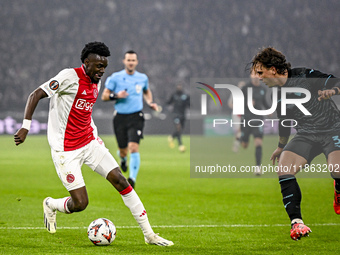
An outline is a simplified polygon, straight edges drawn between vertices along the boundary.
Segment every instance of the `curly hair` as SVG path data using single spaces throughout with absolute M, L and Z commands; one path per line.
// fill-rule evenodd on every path
M 286 62 L 286 57 L 279 51 L 272 47 L 266 47 L 268 48 L 264 48 L 257 53 L 254 57 L 250 64 L 251 64 L 251 70 L 253 70 L 254 69 L 256 65 L 260 63 L 262 65 L 266 68 L 269 68 L 273 66 L 276 68 L 278 74 L 284 74 L 287 70 L 291 68 L 291 64 L 288 62 Z
M 93 42 L 87 43 L 81 53 L 81 60 L 83 64 L 84 62 L 84 61 L 88 56 L 90 54 L 97 54 L 97 55 L 106 57 L 110 56 L 110 52 L 109 48 L 103 43 L 94 41 L 96 42 Z

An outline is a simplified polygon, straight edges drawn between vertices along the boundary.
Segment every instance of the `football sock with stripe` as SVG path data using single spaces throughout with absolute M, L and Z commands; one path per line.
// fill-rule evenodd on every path
M 140 166 L 140 154 L 139 152 L 135 152 L 130 154 L 129 171 L 129 178 L 130 178 L 134 181 L 136 181 Z
M 71 197 L 63 197 L 65 198 L 53 199 L 55 198 L 50 198 L 47 200 L 48 204 L 48 205 L 52 210 L 56 210 L 63 213 L 70 213 L 70 212 L 67 206 L 67 203 Z
M 283 198 L 283 203 L 290 220 L 297 219 L 302 219 L 300 206 L 302 197 L 300 189 L 296 179 L 294 175 L 292 175 L 286 174 L 288 175 L 279 176 L 279 182 L 281 186 L 281 191 Z
M 142 230 L 144 235 L 146 236 L 151 234 L 154 233 L 149 222 L 146 211 L 139 197 L 135 191 L 130 185 L 129 187 L 124 190 L 120 192 L 121 195 L 125 205 L 129 208 L 133 216 L 139 225 Z

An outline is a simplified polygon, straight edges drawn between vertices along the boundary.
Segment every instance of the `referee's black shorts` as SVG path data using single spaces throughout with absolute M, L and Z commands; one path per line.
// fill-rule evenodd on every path
M 143 112 L 140 112 L 142 111 L 130 114 L 121 114 L 117 113 L 114 117 L 113 120 L 113 125 L 114 131 L 117 141 L 119 148 L 125 148 L 127 147 L 129 142 L 135 142 L 139 144 L 141 138 L 142 139 L 143 138 L 143 134 L 144 124 L 145 121 Z
M 294 138 L 285 146 L 284 151 L 290 151 L 295 153 L 301 156 L 307 160 L 308 164 L 317 156 L 322 153 L 328 158 L 329 154 L 334 151 L 340 150 L 340 132 L 330 134 L 296 134 Z

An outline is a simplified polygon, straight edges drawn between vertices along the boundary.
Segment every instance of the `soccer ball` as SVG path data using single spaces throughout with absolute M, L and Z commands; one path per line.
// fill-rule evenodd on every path
M 89 240 L 94 244 L 100 246 L 110 245 L 114 240 L 116 236 L 116 228 L 114 224 L 109 220 L 105 218 L 99 218 L 90 223 L 90 224 L 87 232 Z

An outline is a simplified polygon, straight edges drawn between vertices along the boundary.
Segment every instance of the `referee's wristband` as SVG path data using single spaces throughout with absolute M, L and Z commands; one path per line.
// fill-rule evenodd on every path
M 279 148 L 283 148 L 287 145 L 285 144 L 283 144 L 279 142 L 278 145 Z
M 31 122 L 33 121 L 26 119 L 23 120 L 22 128 L 24 128 L 28 130 L 29 131 L 31 126 Z
M 117 100 L 118 99 L 117 94 L 113 93 L 112 92 L 109 96 L 109 99 L 112 100 Z

